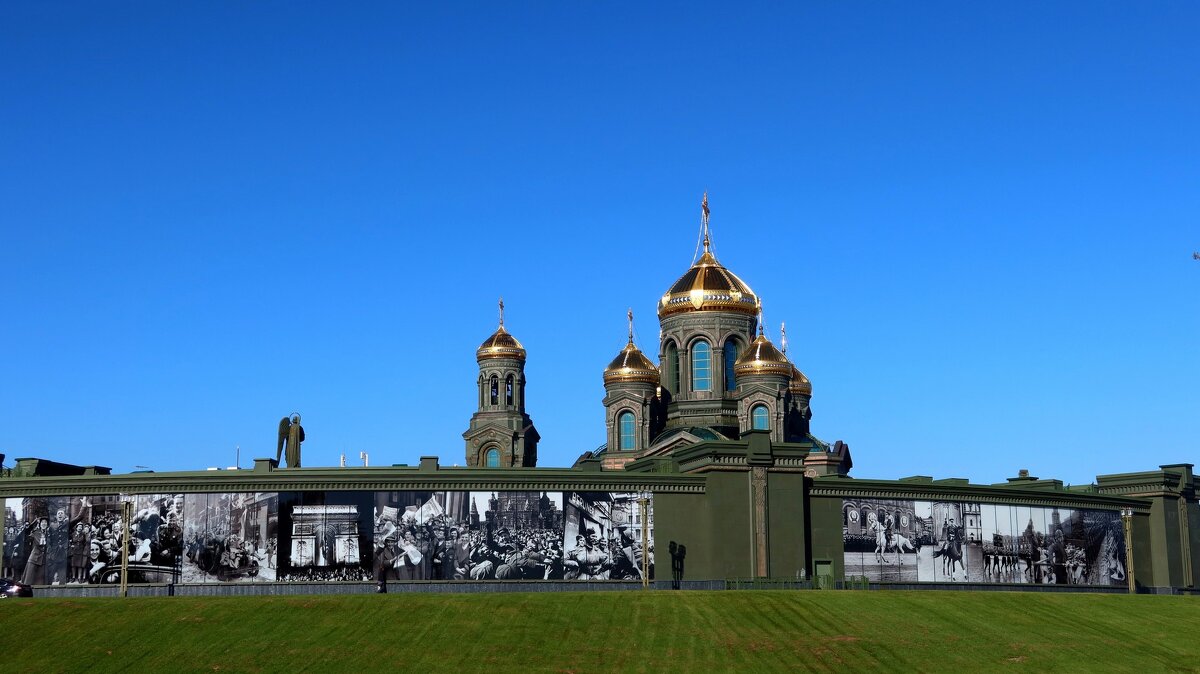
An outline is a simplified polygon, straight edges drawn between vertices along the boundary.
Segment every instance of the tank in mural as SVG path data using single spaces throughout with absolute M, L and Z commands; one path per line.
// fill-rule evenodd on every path
M 881 582 L 938 582 L 1017 583 L 1102 586 L 1125 585 L 1124 532 L 1117 511 L 1027 506 L 951 501 L 920 501 L 873 499 L 843 501 L 844 560 L 846 578 L 862 577 Z

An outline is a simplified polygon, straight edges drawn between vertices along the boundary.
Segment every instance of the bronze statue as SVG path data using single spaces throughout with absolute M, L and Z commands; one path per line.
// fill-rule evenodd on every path
M 305 440 L 304 430 L 300 423 L 300 414 L 293 414 L 290 418 L 286 416 L 280 420 L 278 430 L 277 455 L 277 463 L 283 455 L 286 443 L 286 458 L 288 467 L 301 467 L 301 443 Z

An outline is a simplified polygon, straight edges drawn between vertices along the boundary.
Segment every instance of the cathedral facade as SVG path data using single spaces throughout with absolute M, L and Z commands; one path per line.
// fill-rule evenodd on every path
M 776 346 L 763 334 L 761 297 L 713 254 L 706 201 L 703 208 L 702 252 L 658 300 L 659 343 L 652 359 L 634 341 L 631 316 L 628 342 L 603 370 L 606 444 L 564 468 L 537 467 L 539 435 L 526 405 L 526 349 L 505 327 L 502 301 L 497 328 L 477 349 L 476 409 L 463 433 L 465 467 L 443 466 L 436 456 L 424 456 L 416 466 L 282 468 L 273 457 L 257 459 L 252 470 L 117 474 L 99 466 L 75 466 L 21 457 L 11 475 L 0 476 L 0 498 L 5 498 L 4 572 L 55 596 L 97 593 L 118 580 L 124 557 L 132 583 L 168 587 L 176 594 L 214 594 L 241 583 L 326 582 L 621 582 L 685 588 L 754 577 L 827 585 L 846 583 L 1016 586 L 1069 585 L 1096 591 L 1200 592 L 1200 488 L 1191 463 L 1170 463 L 1139 473 L 1098 475 L 1093 485 L 1072 486 L 1022 473 L 992 485 L 918 475 L 888 480 L 852 479 L 850 449 L 844 442 L 823 443 L 811 431 L 813 385 L 786 353 L 785 332 Z

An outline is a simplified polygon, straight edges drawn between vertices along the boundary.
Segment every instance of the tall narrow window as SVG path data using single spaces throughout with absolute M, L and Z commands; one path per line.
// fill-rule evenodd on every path
M 625 411 L 618 416 L 620 436 L 619 445 L 620 450 L 631 450 L 635 449 L 635 418 L 633 412 Z
M 663 359 L 663 366 L 665 371 L 664 384 L 672 394 L 678 394 L 680 380 L 679 371 L 678 352 L 677 348 L 673 342 L 668 342 L 664 350 Z
M 498 378 L 495 374 L 490 379 L 490 405 L 498 405 L 498 389 L 499 387 Z
M 513 377 L 510 373 L 506 379 L 505 400 L 505 404 L 511 406 L 513 403 L 513 390 L 514 386 L 513 381 Z
M 711 349 L 708 343 L 703 341 L 697 341 L 692 347 L 691 355 L 692 359 L 692 389 L 696 391 L 710 391 L 712 386 L 711 363 Z
M 752 422 L 752 429 L 757 430 L 769 430 L 769 425 L 768 408 L 764 405 L 758 405 L 753 407 L 751 412 Z
M 487 450 L 485 457 L 485 467 L 500 467 L 499 450 L 492 448 Z
M 723 351 L 724 363 L 724 370 L 725 390 L 732 391 L 736 389 L 736 383 L 734 369 L 734 364 L 740 354 L 738 342 L 734 338 L 729 338 L 725 343 Z

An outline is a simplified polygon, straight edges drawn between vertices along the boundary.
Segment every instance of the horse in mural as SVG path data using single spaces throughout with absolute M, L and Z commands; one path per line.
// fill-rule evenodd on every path
M 877 560 L 882 563 L 888 563 L 885 557 L 885 553 L 895 550 L 898 565 L 901 561 L 900 554 L 907 550 L 916 554 L 920 550 L 906 537 L 892 529 L 892 516 L 888 515 L 885 521 L 874 520 L 870 526 L 876 537 L 875 555 Z
M 961 567 L 966 580 L 967 569 L 965 565 L 962 541 L 962 529 L 954 524 L 952 517 L 943 528 L 943 541 L 938 550 L 934 552 L 933 558 L 941 557 L 943 562 L 943 571 L 951 580 L 955 580 L 954 575 L 957 568 Z

